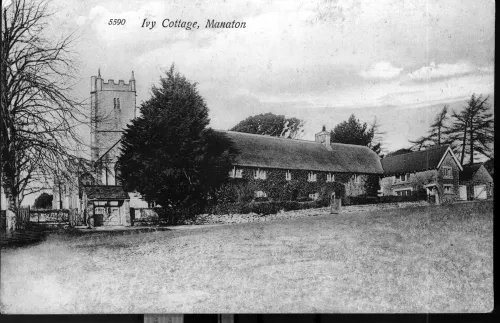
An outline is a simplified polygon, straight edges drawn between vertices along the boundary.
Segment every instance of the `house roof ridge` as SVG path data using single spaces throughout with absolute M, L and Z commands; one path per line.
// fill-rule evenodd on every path
M 440 149 L 446 147 L 446 150 L 449 146 L 450 148 L 450 145 L 437 145 L 439 146 L 435 146 L 429 147 L 430 148 L 424 150 L 414 151 L 406 153 L 400 154 L 393 156 L 384 157 L 383 159 L 395 158 L 401 156 L 412 154 L 427 152 L 427 151 Z
M 372 150 L 367 146 L 361 145 L 349 144 L 333 142 L 331 142 L 330 145 L 339 145 L 349 147 L 364 148 Z
M 216 131 L 220 131 L 224 132 L 241 134 L 250 136 L 254 136 L 258 137 L 275 139 L 278 140 L 295 141 L 302 142 L 306 142 L 320 144 L 319 142 L 312 140 L 289 138 L 277 137 L 269 135 L 265 135 L 248 133 L 235 131 L 227 130 L 213 129 Z M 349 144 L 333 142 L 331 142 L 330 145 L 337 145 L 349 147 L 354 147 L 358 148 L 361 147 L 370 149 L 369 148 L 369 147 L 361 145 Z
M 314 143 L 318 143 L 318 142 L 310 140 L 301 139 L 289 138 L 278 137 L 269 135 L 255 134 L 250 133 L 242 132 L 228 130 L 216 129 L 212 129 L 215 131 L 226 132 L 231 133 L 235 133 L 244 135 L 253 136 L 264 138 L 268 138 L 278 140 L 296 141 Z

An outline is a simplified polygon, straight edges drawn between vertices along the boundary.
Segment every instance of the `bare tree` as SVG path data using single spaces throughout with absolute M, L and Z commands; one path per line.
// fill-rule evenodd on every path
M 383 153 L 387 151 L 384 146 L 385 144 L 384 137 L 386 134 L 386 132 L 381 130 L 382 125 L 375 116 L 374 119 L 370 126 L 374 134 L 372 142 L 370 145 L 370 148 L 375 151 L 379 154 Z
M 60 178 L 71 178 L 67 166 L 75 160 L 75 156 L 80 148 L 81 140 L 75 128 L 83 122 L 86 114 L 82 111 L 83 105 L 72 98 L 69 93 L 74 83 L 75 63 L 72 58 L 73 54 L 71 50 L 74 39 L 73 35 L 54 40 L 46 36 L 51 14 L 45 1 L 21 0 L 13 0 L 10 4 L 3 8 L 1 40 L 1 167 L 2 185 L 6 188 L 10 210 L 15 211 L 20 205 L 25 195 L 42 190 L 44 185 L 50 185 L 51 179 L 55 174 Z

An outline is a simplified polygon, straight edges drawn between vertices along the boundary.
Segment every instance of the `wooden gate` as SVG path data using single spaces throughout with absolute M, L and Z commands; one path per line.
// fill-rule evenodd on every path
M 21 207 L 17 210 L 16 215 L 16 222 L 15 224 L 16 230 L 24 230 L 28 227 L 30 219 L 30 208 L 29 206 L 27 207 Z

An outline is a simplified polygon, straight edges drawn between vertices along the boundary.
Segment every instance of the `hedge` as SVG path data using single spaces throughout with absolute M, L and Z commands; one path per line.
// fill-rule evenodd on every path
M 413 194 L 415 195 L 403 196 L 382 196 L 378 197 L 374 196 L 350 196 L 342 198 L 342 205 L 346 206 L 353 205 L 377 204 L 382 203 L 392 203 L 409 202 L 413 202 L 427 199 L 426 195 L 421 195 Z

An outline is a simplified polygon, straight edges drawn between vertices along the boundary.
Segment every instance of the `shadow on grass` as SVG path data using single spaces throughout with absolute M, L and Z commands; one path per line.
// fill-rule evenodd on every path
M 133 235 L 143 233 L 162 231 L 171 231 L 171 229 L 160 227 L 149 227 L 129 229 L 115 229 L 111 230 L 87 229 L 77 229 L 69 227 L 67 228 L 58 228 L 46 229 L 36 228 L 28 230 L 20 230 L 12 232 L 4 232 L 0 234 L 0 248 L 23 247 L 30 246 L 38 244 L 46 240 L 48 236 L 57 236 L 63 240 L 75 237 L 91 236 L 108 237 L 129 235 Z
M 7 232 L 2 232 L 0 236 L 0 248 L 22 247 L 39 244 L 46 239 L 47 232 L 39 230 L 19 230 L 21 231 Z

